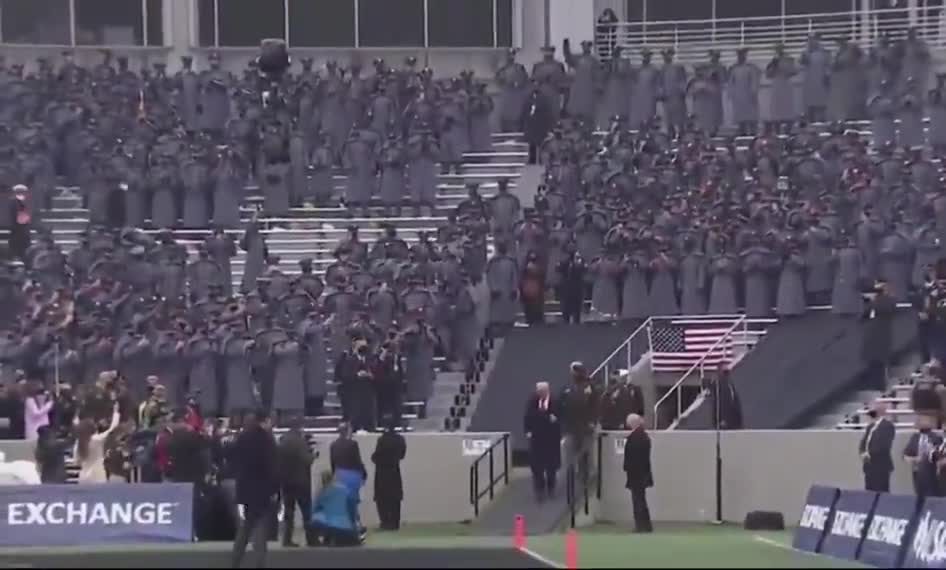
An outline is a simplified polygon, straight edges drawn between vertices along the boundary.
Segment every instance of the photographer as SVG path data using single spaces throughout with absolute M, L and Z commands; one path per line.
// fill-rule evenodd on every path
M 151 429 L 155 428 L 159 420 L 169 414 L 169 410 L 166 398 L 166 389 L 163 385 L 157 384 L 148 386 L 148 398 L 139 406 L 138 423 L 142 429 Z
M 370 355 L 367 341 L 362 338 L 356 338 L 353 342 L 351 351 L 342 354 L 336 365 L 335 372 L 335 379 L 338 384 L 343 408 L 343 418 L 351 423 L 354 431 L 374 429 L 375 421 L 374 417 L 375 411 L 374 366 L 374 358 Z
M 376 365 L 374 374 L 377 397 L 377 418 L 391 417 L 394 425 L 400 425 L 401 419 L 401 402 L 404 389 L 404 365 L 403 358 L 399 353 L 397 341 L 393 339 L 382 344 L 381 351 Z
M 61 384 L 59 388 L 59 392 L 55 399 L 52 413 L 53 417 L 52 425 L 55 429 L 58 436 L 66 439 L 70 434 L 73 424 L 78 413 L 78 400 L 70 384 Z
M 866 376 L 867 386 L 873 389 L 885 390 L 887 382 L 887 373 L 892 347 L 892 329 L 896 308 L 896 301 L 887 282 L 881 281 L 875 287 L 876 293 L 870 302 L 866 316 L 868 321 L 865 327 L 863 350 L 862 354 L 868 363 L 868 370 Z

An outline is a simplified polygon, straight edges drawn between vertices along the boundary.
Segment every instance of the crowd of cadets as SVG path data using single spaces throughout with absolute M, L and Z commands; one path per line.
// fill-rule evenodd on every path
M 28 74 L 22 65 L 0 66 L 0 90 L 6 127 L 0 137 L 5 160 L 0 161 L 0 199 L 36 217 L 2 219 L 2 228 L 31 225 L 38 239 L 14 240 L 13 247 L 25 268 L 4 267 L 2 294 L 5 308 L 0 358 L 6 382 L 17 369 L 52 386 L 53 380 L 88 385 L 104 370 L 118 369 L 134 397 L 144 399 L 148 376 L 157 374 L 170 408 L 178 408 L 189 393 L 207 414 L 233 415 L 263 405 L 282 412 L 320 412 L 333 360 L 344 412 L 359 427 L 371 427 L 380 412 L 398 410 L 400 400 L 423 401 L 430 395 L 436 350 L 459 369 L 470 363 L 482 332 L 468 285 L 482 280 L 487 264 L 488 208 L 475 186 L 435 236 L 420 235 L 420 242 L 409 247 L 392 226 L 375 244 L 364 243 L 354 226 L 335 252 L 336 260 L 322 278 L 313 273 L 311 260 L 301 260 L 301 274 L 289 276 L 278 269 L 279 259 L 268 254 L 262 225 L 254 215 L 236 241 L 228 229 L 242 224 L 239 208 L 251 183 L 260 185 L 264 216 L 286 216 L 290 205 L 333 201 L 332 172 L 339 166 L 348 174 L 343 201 L 350 209 L 366 205 L 377 189 L 384 205 L 397 209 L 410 190 L 416 206 L 433 206 L 439 164 L 453 169 L 467 150 L 489 150 L 491 100 L 470 72 L 453 79 L 434 80 L 430 69 L 417 71 L 412 57 L 397 71 L 376 60 L 374 75 L 364 78 L 356 62 L 347 71 L 328 61 L 323 77 L 306 58 L 299 73 L 287 75 L 275 94 L 250 62 L 242 79 L 222 69 L 219 54 L 211 54 L 209 69 L 198 74 L 187 56 L 173 77 L 160 64 L 136 74 L 123 56 L 86 70 L 66 54 L 60 66 L 43 59 Z M 40 222 L 59 179 L 78 188 L 89 209 L 91 221 L 77 248 L 65 255 Z M 216 228 L 192 256 L 168 228 Z M 238 246 L 247 253 L 239 295 L 233 290 L 231 265 Z
M 553 128 L 535 128 L 535 153 L 547 170 L 533 213 L 516 232 L 520 248 L 533 253 L 525 264 L 519 263 L 525 302 L 529 291 L 557 290 L 566 319 L 576 318 L 589 291 L 594 315 L 605 318 L 634 318 L 678 314 L 732 314 L 742 309 L 751 317 L 800 315 L 811 305 L 831 305 L 838 314 L 861 315 L 864 292 L 883 279 L 897 301 L 907 301 L 935 278 L 934 266 L 946 251 L 946 195 L 939 162 L 946 140 L 943 74 L 923 105 L 930 53 L 912 30 L 895 44 L 882 36 L 868 57 L 855 45 L 843 41 L 834 55 L 813 35 L 798 65 L 780 47 L 765 73 L 771 78 L 772 124 L 753 137 L 719 136 L 724 94 L 729 94 L 741 133 L 757 132 L 760 72 L 741 49 L 737 63 L 728 70 L 720 65 L 718 52 L 690 78 L 668 49 L 663 68 L 651 65 L 647 51 L 639 68 L 619 56 L 602 68 L 586 43 L 583 55 L 566 54 L 574 73 L 569 90 L 545 93 L 538 84 L 532 95 L 536 107 L 555 110 Z M 603 106 L 612 119 L 604 135 L 594 133 L 593 119 Z M 784 83 L 800 72 L 804 117 L 797 116 L 793 83 Z M 848 127 L 846 121 L 869 117 L 873 120 L 870 137 Z M 544 65 L 565 71 L 548 48 Z M 713 82 L 705 101 L 692 89 Z M 565 92 L 565 105 L 547 99 Z M 602 91 L 580 86 L 582 76 Z M 744 72 L 757 78 L 745 84 L 739 79 Z M 826 124 L 807 121 L 826 117 L 838 120 Z M 655 118 L 660 103 L 666 128 Z M 931 117 L 928 134 L 922 124 L 926 112 Z M 545 306 L 533 295 L 535 312 Z M 630 107 L 609 108 L 611 100 Z
M 847 120 L 873 116 L 873 145 L 839 121 L 825 130 L 781 109 L 784 89 L 771 89 L 773 125 L 742 148 L 733 138 L 717 140 L 724 92 L 746 117 L 734 117 L 742 133 L 754 132 L 758 123 L 759 74 L 742 49 L 734 67 L 724 69 L 717 53 L 691 77 L 667 49 L 663 68 L 618 57 L 602 67 L 586 42 L 580 55 L 564 49 L 571 76 L 550 47 L 529 75 L 512 50 L 497 72 L 503 129 L 525 127 L 535 155 L 547 168 L 534 208 L 524 208 L 505 183 L 488 203 L 474 187 L 439 230 L 411 248 L 391 229 L 370 249 L 352 228 L 322 281 L 304 259 L 299 277 L 284 275 L 268 252 L 259 221 L 250 220 L 239 242 L 248 255 L 239 297 L 231 289 L 230 261 L 238 246 L 222 228 L 240 223 L 239 208 L 250 180 L 261 186 L 266 215 L 283 215 L 291 205 L 328 198 L 333 167 L 346 167 L 345 204 L 363 207 L 378 188 L 385 206 L 399 206 L 405 187 L 433 199 L 438 163 L 449 169 L 468 150 L 488 150 L 489 129 L 478 122 L 493 104 L 471 74 L 440 82 L 410 59 L 397 71 L 376 60 L 372 77 L 328 63 L 324 78 L 304 59 L 301 73 L 287 75 L 279 90 L 285 101 L 263 103 L 268 86 L 250 64 L 242 79 L 224 71 L 215 53 L 206 72 L 194 72 L 189 58 L 172 78 L 161 65 L 134 73 L 122 57 L 87 71 L 67 58 L 57 69 L 44 60 L 28 75 L 21 66 L 4 67 L 0 88 L 8 127 L 3 133 L 2 189 L 24 182 L 31 212 L 48 205 L 58 176 L 79 187 L 91 210 L 92 224 L 77 249 L 64 256 L 47 233 L 21 253 L 27 271 L 5 270 L 6 333 L 0 341 L 0 363 L 48 382 L 54 373 L 75 383 L 116 367 L 127 378 L 131 392 L 141 399 L 148 374 L 159 373 L 172 407 L 190 391 L 205 410 L 229 414 L 263 404 L 282 411 L 316 410 L 325 394 L 330 356 L 347 355 L 337 361 L 346 416 L 367 418 L 376 405 L 355 406 L 379 362 L 389 361 L 405 379 L 407 400 L 429 397 L 436 346 L 461 367 L 471 358 L 481 331 L 467 284 L 487 280 L 490 326 L 509 327 L 522 309 L 530 323 L 542 322 L 547 289 L 557 291 L 566 320 L 578 320 L 589 291 L 595 314 L 636 319 L 654 314 L 732 313 L 742 308 L 751 316 L 801 314 L 810 303 L 831 303 L 839 314 L 860 314 L 862 288 L 883 277 L 899 300 L 923 284 L 946 242 L 946 200 L 937 169 L 907 114 L 916 112 L 928 76 L 929 52 L 913 31 L 896 44 L 881 38 L 869 56 L 844 41 L 833 55 L 813 35 L 797 66 L 781 48 L 765 72 L 776 85 L 800 72 L 805 117 Z M 401 161 L 394 192 L 386 195 L 387 154 L 414 137 L 426 138 L 439 150 L 422 164 Z M 147 225 L 157 228 L 217 226 L 192 262 L 172 234 L 112 229 Z M 929 94 L 930 140 L 934 155 L 942 146 L 941 83 Z M 596 115 L 614 116 L 604 138 L 592 133 Z M 492 233 L 496 253 L 487 261 L 486 240 Z M 666 129 L 655 118 L 660 103 Z M 106 106 L 129 112 L 101 113 Z

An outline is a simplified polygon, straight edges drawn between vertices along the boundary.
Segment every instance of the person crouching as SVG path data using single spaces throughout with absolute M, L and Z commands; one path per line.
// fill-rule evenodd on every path
M 363 543 L 364 535 L 358 513 L 358 497 L 341 479 L 327 471 L 321 475 L 321 490 L 316 498 L 307 535 L 309 546 L 359 546 Z

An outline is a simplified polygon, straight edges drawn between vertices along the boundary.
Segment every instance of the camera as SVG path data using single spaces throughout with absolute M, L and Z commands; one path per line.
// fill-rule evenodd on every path
M 278 39 L 265 39 L 261 41 L 260 50 L 260 54 L 257 59 L 257 64 L 258 68 L 262 74 L 271 80 L 279 80 L 291 66 L 291 61 L 285 41 Z

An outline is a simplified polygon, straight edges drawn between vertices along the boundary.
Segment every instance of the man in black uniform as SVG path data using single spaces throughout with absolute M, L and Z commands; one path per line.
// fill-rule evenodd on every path
M 627 382 L 627 376 L 617 372 L 612 376 L 611 382 L 602 398 L 601 409 L 601 428 L 607 430 L 621 430 L 625 426 L 626 418 L 630 414 L 644 415 L 644 401 L 641 389 L 635 385 Z
M 304 527 L 311 513 L 311 466 L 314 460 L 314 456 L 302 431 L 302 422 L 298 419 L 292 419 L 289 430 L 280 440 L 278 447 L 280 486 L 282 495 L 284 519 L 284 531 L 282 544 L 287 547 L 298 547 L 292 540 L 294 530 L 295 508 L 298 504 Z
M 237 504 L 244 506 L 244 520 L 237 532 L 233 549 L 233 568 L 239 568 L 246 550 L 247 544 L 252 539 L 254 552 L 257 558 L 255 567 L 263 567 L 266 555 L 268 527 L 275 510 L 279 487 L 277 445 L 271 432 L 272 424 L 267 411 L 260 411 L 248 416 L 246 426 L 235 442 L 232 454 L 236 479 Z

